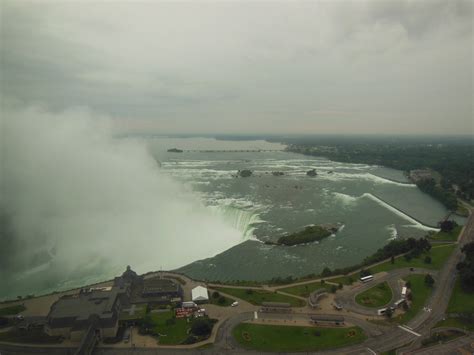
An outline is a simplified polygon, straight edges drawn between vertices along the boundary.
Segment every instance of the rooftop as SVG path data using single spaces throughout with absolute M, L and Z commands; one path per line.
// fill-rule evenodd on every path
M 175 282 L 169 279 L 164 279 L 157 277 L 153 278 L 147 279 L 144 280 L 143 293 L 168 293 L 177 292 L 179 287 Z
M 49 319 L 72 318 L 78 321 L 89 319 L 92 315 L 96 315 L 101 319 L 108 319 L 113 317 L 114 306 L 120 291 L 118 288 L 114 287 L 109 290 L 92 290 L 82 291 L 78 294 L 73 296 L 68 296 L 60 298 L 52 307 L 48 316 Z

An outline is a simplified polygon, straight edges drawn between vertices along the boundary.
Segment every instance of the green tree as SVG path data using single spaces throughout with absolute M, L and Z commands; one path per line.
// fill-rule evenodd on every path
M 432 287 L 434 285 L 435 281 L 431 275 L 430 274 L 426 274 L 425 279 L 425 284 L 430 287 Z
M 192 324 L 191 329 L 191 333 L 197 336 L 205 336 L 211 333 L 212 329 L 212 325 L 211 325 L 209 320 L 204 318 L 200 318 L 195 320 Z

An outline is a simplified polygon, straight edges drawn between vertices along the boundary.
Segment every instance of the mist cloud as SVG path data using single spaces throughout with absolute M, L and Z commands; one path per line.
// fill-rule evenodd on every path
M 54 114 L 40 107 L 4 109 L 1 118 L 1 142 L 2 146 L 0 204 L 3 217 L 0 238 L 0 277 L 4 294 L 10 286 L 25 291 L 50 285 L 78 285 L 92 275 L 99 278 L 109 277 L 129 264 L 141 272 L 178 267 L 194 260 L 214 255 L 242 241 L 241 233 L 229 227 L 212 215 L 190 192 L 160 173 L 157 163 L 148 153 L 145 145 L 135 140 L 113 139 L 110 128 L 110 118 L 96 114 L 87 109 L 73 109 Z

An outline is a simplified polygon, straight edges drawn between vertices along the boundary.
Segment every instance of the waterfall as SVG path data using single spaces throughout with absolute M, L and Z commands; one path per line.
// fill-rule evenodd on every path
M 209 206 L 215 215 L 219 216 L 226 224 L 236 229 L 241 232 L 245 240 L 253 237 L 253 233 L 256 227 L 255 225 L 263 222 L 260 218 L 257 212 L 252 210 L 239 208 L 231 205 L 219 205 L 215 206 Z

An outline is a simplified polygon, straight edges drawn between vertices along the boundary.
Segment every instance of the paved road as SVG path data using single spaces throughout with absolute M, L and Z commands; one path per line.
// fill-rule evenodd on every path
M 358 304 L 355 300 L 356 295 L 369 289 L 381 282 L 388 282 L 393 291 L 393 295 L 391 301 L 386 305 L 390 305 L 401 298 L 401 288 L 398 281 L 411 274 L 431 274 L 437 280 L 437 272 L 433 270 L 419 268 L 415 268 L 414 271 L 410 271 L 410 268 L 399 269 L 393 270 L 383 275 L 378 276 L 373 281 L 362 284 L 358 283 L 353 287 L 346 287 L 336 295 L 335 301 L 350 311 L 369 316 L 377 316 L 377 312 L 378 308 L 369 308 Z M 379 308 L 385 307 L 384 305 Z

